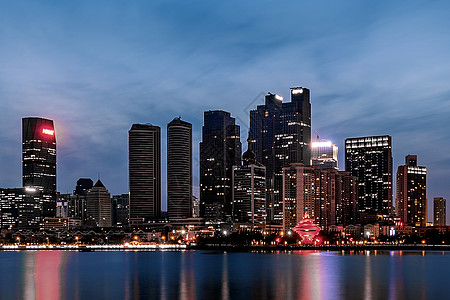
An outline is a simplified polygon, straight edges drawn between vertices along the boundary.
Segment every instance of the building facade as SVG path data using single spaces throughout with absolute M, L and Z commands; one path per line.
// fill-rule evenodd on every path
M 112 227 L 112 209 L 110 193 L 99 179 L 94 186 L 87 192 L 86 196 L 87 206 L 88 224 L 92 226 L 103 227 Z
M 328 230 L 329 226 L 356 224 L 357 206 L 357 177 L 351 175 L 347 172 L 338 171 L 335 169 L 320 169 L 320 166 L 304 166 L 303 164 L 297 163 L 283 169 L 283 226 L 284 230 L 290 230 L 300 221 L 306 216 L 314 219 L 316 224 L 320 226 L 323 230 Z
M 49 195 L 52 197 L 43 197 L 41 200 L 42 213 L 43 217 L 54 217 L 56 214 L 56 135 L 54 125 L 52 120 L 35 117 L 22 118 L 22 175 L 23 187 L 30 190 L 34 189 L 45 195 Z
M 192 124 L 181 120 L 180 118 L 176 118 L 167 125 L 167 206 L 169 219 L 188 218 L 192 217 Z
M 232 184 L 233 188 L 232 194 L 233 214 L 233 222 L 236 224 L 241 224 L 252 229 L 261 229 L 265 228 L 266 222 L 266 175 L 266 171 L 265 167 L 257 162 L 254 154 L 250 150 L 243 153 L 243 166 L 233 166 Z
M 433 201 L 434 205 L 434 221 L 433 225 L 436 226 L 446 226 L 446 199 L 445 199 L 441 197 L 435 197 Z
M 415 226 L 425 227 L 427 222 L 427 208 L 426 185 L 426 178 L 427 172 L 426 167 L 420 166 L 417 165 L 417 155 L 408 155 L 405 159 L 405 165 L 398 166 L 396 186 L 397 188 L 396 204 L 397 214 L 404 224 Z
M 202 128 L 202 140 L 200 143 L 200 215 L 208 220 L 219 221 L 231 221 L 232 207 L 232 172 L 233 166 L 241 164 L 241 155 L 240 126 L 235 124 L 235 118 L 231 117 L 230 113 L 224 111 L 216 110 L 204 112 L 204 124 Z
M 129 223 L 129 195 L 127 194 L 122 194 L 120 195 L 113 195 L 112 197 L 113 213 L 113 226 L 120 228 L 128 227 Z
M 338 147 L 330 141 L 322 139 L 317 139 L 316 141 L 312 142 L 311 147 L 311 165 L 316 166 L 316 165 L 321 167 L 321 169 L 338 169 Z
M 311 155 L 310 143 L 311 141 L 311 114 L 310 93 L 309 89 L 299 87 L 290 89 L 291 101 L 283 103 L 283 97 L 279 95 L 269 93 L 265 98 L 265 104 L 257 106 L 255 110 L 250 110 L 250 126 L 248 144 L 251 151 L 255 153 L 257 161 L 262 163 L 266 168 L 266 202 L 268 222 L 275 224 L 281 224 L 283 220 L 283 201 L 282 197 L 283 179 L 283 173 L 282 168 L 287 167 L 292 163 L 302 163 L 305 165 L 310 165 Z
M 389 216 L 392 212 L 392 141 L 390 136 L 375 136 L 355 138 L 349 138 L 345 140 L 345 170 L 349 172 L 353 176 L 358 177 L 358 198 L 358 209 L 360 216 L 360 221 L 364 223 L 364 218 L 375 215 Z
M 137 225 L 148 222 L 161 216 L 161 146 L 160 127 L 146 124 L 133 124 L 129 132 L 129 184 L 130 206 L 130 225 Z
M 49 200 L 51 196 L 47 194 L 43 194 L 39 190 L 23 188 L 13 188 L 11 189 L 0 189 L 0 228 L 5 229 L 29 229 L 34 230 L 39 229 L 42 225 L 43 218 L 42 215 L 42 199 Z

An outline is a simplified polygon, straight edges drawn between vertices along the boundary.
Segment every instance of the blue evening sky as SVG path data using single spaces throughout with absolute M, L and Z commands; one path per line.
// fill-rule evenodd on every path
M 419 163 L 428 167 L 429 218 L 432 210 L 432 198 L 438 196 L 450 197 L 450 32 L 450 3 L 442 1 L 141 1 L 24 1 L 0 1 L 0 187 L 21 187 L 21 117 L 38 115 L 56 121 L 58 149 L 58 190 L 63 193 L 73 191 L 77 178 L 90 177 L 95 181 L 99 175 L 112 194 L 126 193 L 128 189 L 127 150 L 127 133 L 132 123 L 151 123 L 162 127 L 163 210 L 166 206 L 166 124 L 178 115 L 193 124 L 194 150 L 194 193 L 198 195 L 198 143 L 201 138 L 203 111 L 211 109 L 227 110 L 238 119 L 245 151 L 248 126 L 248 111 L 264 101 L 263 95 L 268 91 L 289 97 L 289 87 L 300 86 L 311 88 L 312 130 L 317 130 L 321 137 L 333 140 L 340 148 L 340 167 L 344 165 L 343 145 L 346 137 L 389 134 L 393 136 L 394 173 L 406 154 L 417 154 Z

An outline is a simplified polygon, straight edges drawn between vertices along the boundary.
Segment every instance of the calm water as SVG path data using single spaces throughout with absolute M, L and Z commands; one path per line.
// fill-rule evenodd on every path
M 286 253 L 229 253 L 198 251 L 134 252 L 80 252 L 58 251 L 31 251 L 9 252 L 0 252 L 0 299 L 222 299 L 442 299 L 450 299 L 450 252 L 408 252 L 388 251 L 379 253 L 344 254 L 340 252 L 310 252 L 306 251 Z

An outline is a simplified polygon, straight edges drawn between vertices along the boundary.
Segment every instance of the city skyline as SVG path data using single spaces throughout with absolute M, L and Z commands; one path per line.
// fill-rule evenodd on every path
M 203 110 L 220 109 L 231 112 L 241 129 L 242 149 L 247 149 L 248 111 L 263 103 L 264 94 L 269 91 L 288 98 L 288 87 L 302 85 L 311 89 L 312 129 L 344 150 L 344 138 L 387 134 L 393 137 L 394 171 L 406 155 L 414 153 L 420 155 L 422 164 L 427 167 L 427 192 L 429 208 L 434 197 L 449 198 L 447 169 L 450 165 L 448 127 L 446 117 L 448 113 L 448 74 L 440 61 L 448 61 L 446 31 L 448 21 L 442 8 L 436 4 L 424 6 L 419 1 L 404 5 L 388 4 L 359 5 L 353 8 L 366 18 L 346 14 L 354 5 L 329 3 L 332 9 L 323 12 L 317 20 L 307 16 L 307 20 L 296 22 L 294 16 L 304 8 L 317 13 L 322 9 L 314 4 L 266 5 L 256 8 L 244 5 L 241 13 L 229 18 L 229 4 L 187 7 L 171 12 L 158 5 L 138 3 L 115 17 L 122 7 L 114 2 L 108 12 L 99 12 L 97 4 L 82 4 L 79 10 L 71 10 L 62 4 L 40 8 L 35 3 L 28 8 L 14 3 L 0 13 L 5 23 L 1 36 L 9 46 L 0 48 L 1 107 L 7 116 L 0 121 L 1 166 L 0 187 L 21 187 L 20 122 L 22 117 L 41 116 L 55 121 L 58 144 L 58 190 L 63 193 L 72 191 L 78 178 L 88 177 L 96 179 L 98 174 L 113 195 L 128 191 L 127 164 L 127 131 L 132 123 L 150 123 L 163 127 L 178 114 L 193 125 L 194 194 L 198 196 L 198 158 Z M 166 202 L 166 150 L 164 146 L 161 154 L 163 210 Z M 267 25 L 263 23 L 268 11 L 281 21 Z M 196 16 L 203 11 L 205 16 L 193 24 L 185 21 Z M 114 33 L 107 28 L 114 23 L 126 26 Z M 331 21 L 335 21 L 334 30 L 323 26 Z M 161 144 L 166 145 L 166 132 L 163 128 Z M 176 65 L 180 72 L 163 72 Z M 304 28 L 300 23 L 308 21 L 312 26 Z M 152 36 L 155 48 L 144 36 Z M 148 12 L 148 22 L 141 19 Z M 344 166 L 341 154 L 338 165 Z

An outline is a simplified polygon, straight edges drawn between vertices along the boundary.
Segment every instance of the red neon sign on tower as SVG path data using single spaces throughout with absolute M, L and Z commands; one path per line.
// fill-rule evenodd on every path
M 54 130 L 44 128 L 42 131 L 43 134 L 49 135 L 53 136 L 54 134 Z

